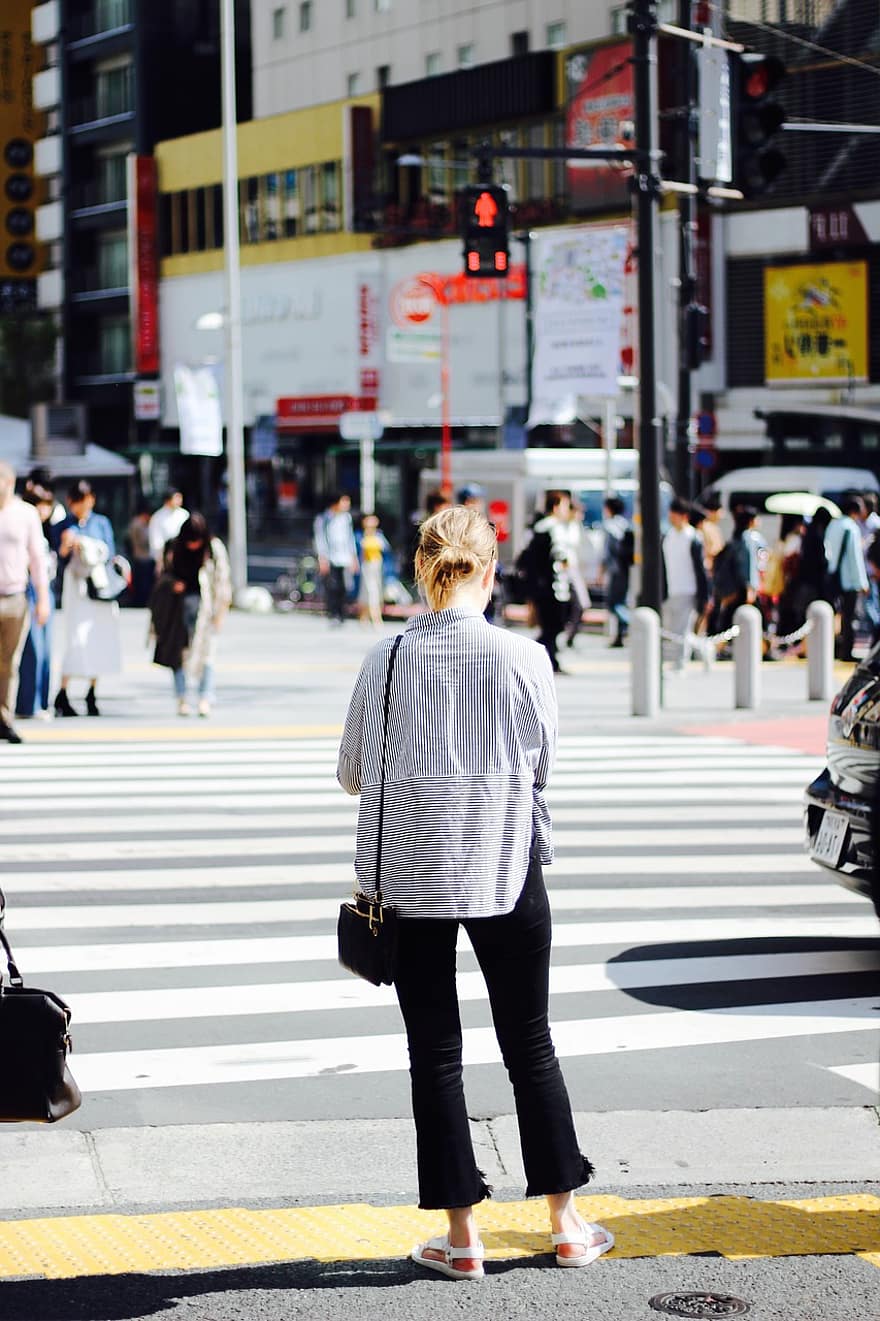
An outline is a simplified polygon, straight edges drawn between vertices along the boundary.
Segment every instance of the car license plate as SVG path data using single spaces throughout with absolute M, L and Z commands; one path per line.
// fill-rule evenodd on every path
M 847 835 L 847 819 L 842 814 L 826 810 L 811 853 L 812 857 L 834 868 L 838 865 Z

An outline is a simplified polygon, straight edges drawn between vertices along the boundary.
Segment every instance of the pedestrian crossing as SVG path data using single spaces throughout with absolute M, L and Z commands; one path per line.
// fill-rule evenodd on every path
M 26 980 L 58 990 L 73 1008 L 76 1077 L 87 1099 L 78 1120 L 84 1126 L 254 1117 L 307 1118 L 348 1111 L 362 1118 L 403 1111 L 406 1097 L 406 1051 L 393 992 L 358 982 L 336 964 L 335 918 L 351 882 L 357 804 L 335 786 L 335 739 L 216 738 L 211 739 L 23 745 L 0 758 L 7 926 Z M 555 1041 L 579 1110 L 663 1105 L 680 1092 L 679 1108 L 777 1104 L 776 1088 L 801 1104 L 866 1103 L 876 1090 L 880 937 L 872 908 L 808 862 L 801 845 L 801 795 L 817 764 L 801 752 L 750 747 L 727 738 L 599 734 L 564 738 L 550 790 L 557 859 L 546 874 L 555 918 L 551 991 Z M 481 977 L 463 937 L 459 980 L 466 1062 L 475 1067 L 479 1090 L 499 1112 L 510 1109 Z

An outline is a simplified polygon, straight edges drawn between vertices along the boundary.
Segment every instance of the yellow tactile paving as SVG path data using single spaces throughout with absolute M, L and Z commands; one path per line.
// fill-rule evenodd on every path
M 367 1204 L 260 1210 L 237 1208 L 138 1215 L 99 1215 L 13 1221 L 0 1224 L 0 1278 L 28 1277 L 63 1278 L 151 1271 L 198 1270 L 306 1259 L 324 1261 L 390 1259 L 404 1255 L 412 1244 L 440 1232 L 443 1217 L 407 1206 L 379 1207 Z M 853 1253 L 880 1269 L 880 1196 L 858 1194 L 799 1200 L 766 1201 L 730 1196 L 637 1200 L 601 1195 L 578 1199 L 584 1218 L 601 1221 L 616 1234 L 615 1257 L 632 1258 L 713 1252 L 730 1259 Z M 481 1231 L 489 1259 L 523 1258 L 550 1252 L 543 1201 L 524 1202 L 486 1202 L 479 1209 Z

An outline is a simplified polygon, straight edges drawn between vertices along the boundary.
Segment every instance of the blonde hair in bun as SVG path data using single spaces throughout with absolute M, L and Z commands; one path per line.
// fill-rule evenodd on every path
M 497 557 L 497 544 L 494 530 L 483 514 L 474 509 L 457 505 L 442 510 L 425 520 L 420 529 L 418 547 L 415 558 L 416 575 L 430 607 L 436 611 L 446 608 L 456 590 L 477 574 L 482 574 Z

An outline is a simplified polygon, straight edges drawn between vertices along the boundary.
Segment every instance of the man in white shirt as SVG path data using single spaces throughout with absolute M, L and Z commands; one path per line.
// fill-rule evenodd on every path
M 349 495 L 340 492 L 336 494 L 325 511 L 315 519 L 313 528 L 315 544 L 319 562 L 319 571 L 324 579 L 328 614 L 332 624 L 342 624 L 345 616 L 346 572 L 357 573 L 359 565 L 352 520 L 350 512 L 351 502 Z
M 29 614 L 26 593 L 29 572 L 36 598 L 35 617 L 41 627 L 49 618 L 48 586 L 43 533 L 37 509 L 14 496 L 15 474 L 8 464 L 0 461 L 0 739 L 13 744 L 21 743 L 21 738 L 12 726 L 12 716 L 15 706 L 19 662 L 28 632 Z
M 683 669 L 690 654 L 689 638 L 698 615 L 705 607 L 708 596 L 708 586 L 704 560 L 704 547 L 699 535 L 691 525 L 689 505 L 676 497 L 670 504 L 669 517 L 670 527 L 662 541 L 664 596 L 662 611 L 662 623 L 665 631 L 681 641 L 664 641 L 664 656 L 675 663 L 677 669 Z
M 168 491 L 162 505 L 151 517 L 148 526 L 148 535 L 150 555 L 156 564 L 157 573 L 162 572 L 164 550 L 167 542 L 174 539 L 189 516 L 189 512 L 183 505 L 183 495 L 177 488 Z

